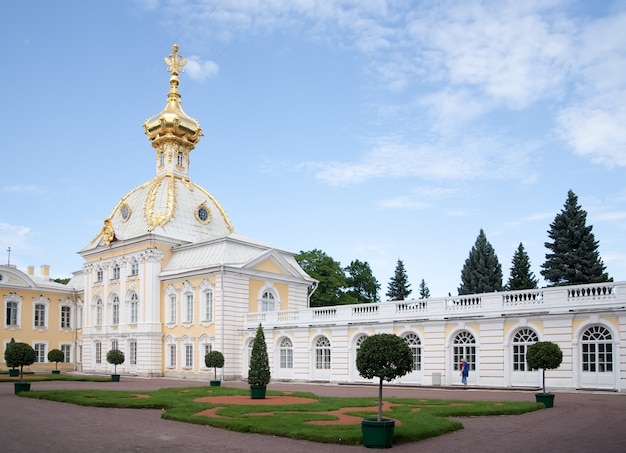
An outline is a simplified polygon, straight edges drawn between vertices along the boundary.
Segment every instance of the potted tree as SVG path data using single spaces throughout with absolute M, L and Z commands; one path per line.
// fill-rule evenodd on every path
M 250 386 L 251 396 L 252 399 L 265 399 L 266 391 L 266 387 L 270 380 L 270 370 L 266 344 L 263 329 L 260 323 L 255 336 L 251 353 L 248 377 L 248 382 Z
M 356 359 L 356 366 L 360 375 L 366 379 L 379 378 L 378 399 L 378 411 L 376 419 L 367 418 L 362 421 L 362 427 L 363 443 L 365 447 L 376 448 L 390 448 L 393 443 L 395 420 L 383 418 L 382 409 L 383 381 L 389 381 L 405 375 L 413 369 L 413 356 L 410 348 L 405 340 L 394 334 L 382 333 L 370 336 L 361 343 Z
M 556 343 L 547 341 L 543 342 L 538 342 L 528 347 L 526 358 L 528 365 L 531 369 L 542 369 L 542 392 L 535 394 L 537 402 L 543 403 L 547 409 L 553 407 L 554 399 L 554 393 L 546 393 L 545 382 L 545 369 L 555 369 L 559 367 L 562 361 L 563 355 L 561 349 Z
M 9 376 L 12 377 L 18 377 L 19 375 L 19 370 L 15 364 L 11 362 L 11 355 L 7 356 L 7 351 L 11 346 L 15 344 L 15 342 L 14 338 L 11 338 L 10 342 L 8 343 L 7 348 L 4 355 L 6 364 L 9 369 Z
M 55 368 L 56 369 L 52 370 L 52 374 L 60 374 L 60 370 L 58 370 L 58 363 L 63 361 L 64 359 L 64 354 L 61 350 L 57 349 L 53 349 L 48 352 L 48 353 L 47 357 L 49 362 L 55 362 Z
M 36 352 L 30 345 L 20 342 L 15 342 L 8 346 L 5 352 L 5 360 L 14 367 L 19 367 L 20 371 L 20 381 L 14 383 L 14 388 L 15 394 L 25 391 L 29 391 L 31 384 L 28 382 L 24 382 L 23 377 L 23 367 L 31 365 L 36 361 Z
M 220 386 L 221 384 L 220 380 L 217 379 L 217 368 L 222 368 L 225 362 L 224 357 L 222 353 L 218 351 L 211 351 L 205 355 L 205 365 L 209 368 L 214 368 L 215 376 L 214 380 L 210 380 L 210 386 Z
M 125 360 L 125 357 L 123 352 L 117 349 L 113 349 L 108 352 L 106 358 L 108 363 L 114 365 L 114 372 L 111 376 L 112 382 L 120 382 L 120 375 L 116 371 L 117 365 L 123 364 Z

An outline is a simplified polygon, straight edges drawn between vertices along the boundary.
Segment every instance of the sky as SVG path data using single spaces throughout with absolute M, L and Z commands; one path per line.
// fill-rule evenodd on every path
M 356 259 L 369 263 L 384 295 L 399 259 L 403 261 L 415 298 L 422 278 L 434 297 L 457 293 L 462 267 L 482 228 L 495 251 L 507 282 L 515 249 L 523 242 L 537 278 L 545 259 L 550 224 L 563 207 L 570 189 L 576 194 L 594 234 L 608 274 L 618 282 L 626 279 L 626 1 L 548 0 L 432 0 L 139 0 L 96 2 L 26 0 L 3 4 L 0 36 L 6 49 L 2 74 L 4 138 L 0 144 L 0 262 L 18 267 L 50 265 L 50 277 L 69 277 L 83 266 L 78 251 L 95 237 L 116 204 L 126 193 L 155 176 L 154 152 L 142 130 L 143 121 L 164 109 L 169 87 L 165 62 L 174 42 L 188 62 L 180 81 L 183 109 L 200 122 L 205 135 L 191 154 L 190 177 L 220 201 L 237 233 L 294 253 L 318 248 L 345 267 Z

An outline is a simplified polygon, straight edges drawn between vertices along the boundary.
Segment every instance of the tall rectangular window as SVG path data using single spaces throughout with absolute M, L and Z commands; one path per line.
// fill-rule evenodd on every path
M 36 358 L 35 363 L 45 363 L 46 359 L 46 345 L 43 343 L 35 343 L 34 348 L 36 354 Z
M 111 343 L 111 350 L 118 350 L 118 340 L 112 340 Z
M 18 326 L 18 302 L 11 301 L 6 304 L 6 321 L 5 321 L 7 326 Z
M 120 314 L 120 308 L 119 301 L 116 297 L 113 303 L 112 308 L 112 325 L 117 325 L 119 324 Z
M 137 342 L 132 340 L 129 344 L 129 356 L 130 354 L 129 360 L 131 365 L 136 365 L 137 363 Z
M 176 323 L 177 305 L 176 295 L 171 295 L 169 296 L 169 300 L 168 319 L 169 323 Z
M 170 345 L 169 346 L 169 366 L 173 368 L 176 368 L 177 364 L 177 346 L 174 344 Z
M 193 366 L 193 345 L 189 344 L 185 345 L 185 367 L 188 368 L 192 368 Z
M 62 306 L 61 309 L 61 327 L 62 329 L 66 329 L 71 328 L 71 307 L 67 306 Z
M 193 323 L 194 302 L 193 298 L 193 294 L 187 294 L 186 297 L 185 318 L 185 322 L 188 323 Z
M 101 364 L 102 362 L 102 345 L 100 342 L 96 342 L 95 345 L 95 353 L 94 351 L 95 357 L 94 357 L 96 365 L 97 364 Z
M 34 325 L 36 328 L 39 327 L 45 327 L 46 307 L 44 304 L 36 304 L 35 307 L 34 321 Z
M 208 322 L 212 322 L 213 318 L 213 292 L 208 290 L 205 294 L 204 308 L 203 313 L 203 321 Z
M 138 297 L 136 293 L 133 293 L 131 297 L 130 308 L 130 323 L 135 325 L 138 321 Z
M 64 356 L 63 362 L 66 363 L 72 362 L 71 361 L 71 345 L 67 344 L 63 344 L 62 346 L 61 344 L 61 351 L 63 352 Z

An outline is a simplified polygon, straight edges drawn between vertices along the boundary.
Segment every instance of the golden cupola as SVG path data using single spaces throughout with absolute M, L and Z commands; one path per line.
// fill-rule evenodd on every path
M 168 66 L 167 72 L 171 72 L 170 85 L 166 106 L 160 113 L 149 118 L 143 124 L 145 132 L 156 152 L 157 175 L 170 174 L 186 177 L 188 173 L 189 163 L 189 155 L 203 134 L 199 122 L 185 113 L 182 107 L 180 94 L 178 89 L 179 83 L 179 73 L 183 72 L 183 67 L 187 62 L 178 51 L 178 45 L 174 44 L 168 58 L 163 59 Z

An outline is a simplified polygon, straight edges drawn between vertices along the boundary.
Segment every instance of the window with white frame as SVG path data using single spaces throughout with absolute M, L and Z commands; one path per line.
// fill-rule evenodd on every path
M 139 304 L 137 293 L 133 291 L 130 296 L 129 307 L 130 321 L 128 321 L 132 324 L 137 324 L 138 320 L 138 302 Z
M 35 363 L 45 363 L 46 361 L 46 344 L 44 343 L 35 343 L 34 346 L 36 357 Z
M 263 292 L 261 299 L 261 312 L 268 312 L 276 310 L 276 298 L 274 294 L 271 290 L 267 290 Z
M 83 306 L 81 305 L 77 307 L 77 328 L 82 329 L 83 325 Z
M 98 298 L 95 303 L 95 325 L 98 326 L 102 326 L 103 318 L 103 308 L 102 299 Z
M 406 335 L 405 334 L 404 339 L 410 348 L 412 353 L 413 360 L 412 369 L 413 371 L 417 371 L 421 370 L 421 359 L 422 355 L 421 340 L 415 333 L 410 333 Z
M 203 293 L 202 322 L 213 322 L 213 294 L 212 290 L 207 290 Z
M 100 268 L 99 267 L 96 271 L 96 282 L 100 283 L 101 282 L 103 281 L 103 270 Z
M 183 154 L 182 152 L 178 152 L 177 159 L 177 164 L 178 166 L 182 166 L 183 164 Z
M 111 324 L 114 325 L 118 325 L 120 320 L 120 303 L 119 298 L 117 294 L 113 294 L 112 305 L 112 317 Z
M 98 341 L 99 342 L 95 342 L 94 347 L 94 361 L 97 365 L 102 363 L 102 343 Z
M 194 309 L 194 298 L 192 293 L 186 293 L 184 297 L 185 297 L 185 315 L 184 322 L 187 323 L 193 323 Z
M 12 327 L 16 328 L 20 326 L 20 314 L 21 300 L 9 300 L 5 299 L 6 314 L 5 319 L 5 327 Z
M 135 259 L 133 259 L 131 263 L 131 276 L 137 276 L 139 272 L 139 264 L 137 260 Z
M 176 294 L 170 294 L 168 298 L 168 323 L 173 324 L 177 323 L 177 299 Z
M 324 336 L 320 336 L 316 341 L 315 346 L 315 369 L 331 369 L 331 344 L 328 338 Z
M 168 347 L 169 357 L 168 364 L 170 368 L 176 368 L 177 364 L 177 345 L 175 344 L 169 344 Z
M 66 363 L 70 363 L 71 361 L 71 345 L 69 344 L 62 344 L 61 347 L 61 351 L 62 351 L 64 355 L 63 362 Z
M 538 335 L 531 329 L 527 328 L 522 328 L 514 335 L 512 343 L 513 363 L 513 371 L 531 371 L 526 361 L 526 354 L 529 346 L 539 341 Z
M 120 267 L 118 263 L 115 263 L 112 269 L 112 279 L 116 280 L 120 278 Z
M 71 317 L 72 311 L 70 306 L 61 306 L 61 329 L 67 329 L 71 328 Z
M 279 346 L 280 360 L 280 369 L 293 369 L 293 344 L 290 338 L 285 337 L 281 339 Z
M 454 371 L 460 371 L 461 361 L 464 357 L 469 364 L 470 370 L 474 371 L 476 363 L 476 341 L 474 337 L 470 332 L 462 331 L 455 336 L 453 343 L 454 345 L 453 349 Z
M 193 344 L 185 344 L 185 368 L 193 368 Z
M 137 341 L 133 340 L 129 342 L 129 361 L 130 365 L 136 365 L 137 363 Z
M 118 344 L 119 346 L 118 340 L 114 339 L 115 340 L 111 340 L 111 346 L 110 350 L 119 350 Z
M 603 326 L 596 325 L 589 328 L 582 334 L 582 368 L 583 372 L 598 373 L 605 373 L 613 371 L 613 342 L 611 332 Z
M 34 328 L 45 328 L 47 324 L 47 304 L 42 301 L 34 304 Z

